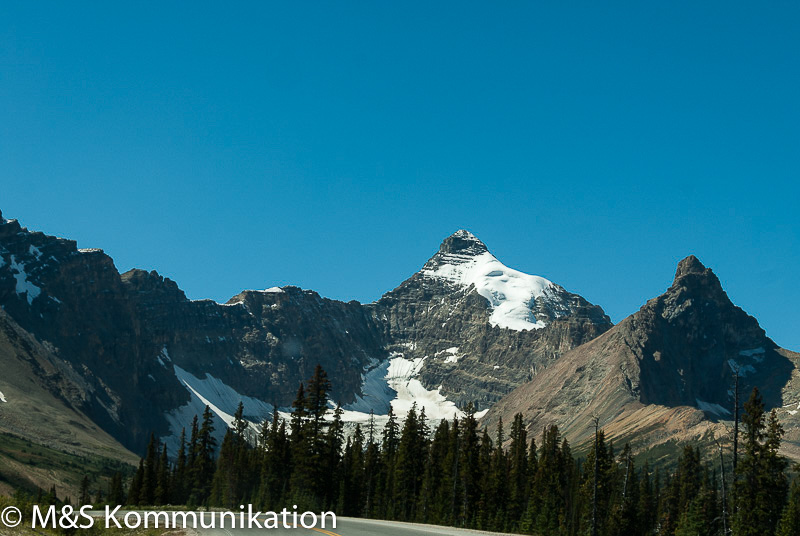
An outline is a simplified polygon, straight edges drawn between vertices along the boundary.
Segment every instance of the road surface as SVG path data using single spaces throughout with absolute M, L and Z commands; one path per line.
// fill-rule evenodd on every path
M 437 526 L 339 517 L 337 521 L 337 528 L 293 529 L 198 529 L 194 531 L 201 536 L 248 536 L 258 534 L 262 536 L 268 535 L 295 536 L 433 536 L 464 536 L 497 535 L 501 533 L 494 533 Z

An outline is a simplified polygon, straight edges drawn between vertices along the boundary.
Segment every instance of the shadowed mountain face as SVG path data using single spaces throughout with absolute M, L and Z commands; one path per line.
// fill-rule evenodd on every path
M 111 259 L 100 250 L 79 250 L 75 242 L 30 231 L 0 215 L 0 305 L 20 329 L 51 351 L 51 355 L 73 374 L 71 405 L 132 450 L 142 452 L 150 432 L 172 438 L 204 404 L 211 404 L 221 430 L 241 399 L 245 401 L 245 416 L 257 423 L 268 416 L 274 406 L 289 406 L 300 382 L 310 378 L 317 363 L 324 367 L 333 382 L 332 398 L 345 404 L 358 402 L 360 411 L 386 412 L 399 393 L 386 382 L 418 382 L 419 386 L 406 391 L 423 403 L 446 400 L 449 405 L 473 402 L 482 410 L 557 359 L 564 352 L 606 331 L 611 325 L 601 308 L 549 281 L 504 267 L 472 234 L 462 230 L 449 237 L 422 270 L 373 305 L 325 299 L 314 292 L 292 287 L 242 292 L 223 305 L 209 300 L 189 301 L 175 282 L 154 273 L 136 269 L 120 275 Z M 390 358 L 410 363 L 402 379 L 388 377 Z M 383 387 L 373 390 L 376 374 Z
M 488 413 L 486 423 L 494 426 L 499 418 L 510 419 L 517 412 L 523 412 L 537 431 L 550 424 L 557 424 L 570 440 L 579 442 L 589 438 L 591 418 L 597 416 L 610 435 L 625 439 L 637 436 L 643 447 L 671 440 L 700 436 L 710 429 L 707 423 L 731 418 L 734 407 L 733 395 L 734 371 L 738 371 L 743 399 L 755 385 L 761 390 L 768 405 L 777 408 L 787 427 L 796 428 L 793 414 L 783 407 L 798 395 L 787 389 L 796 370 L 795 355 L 780 348 L 768 338 L 755 319 L 731 303 L 715 274 L 691 255 L 679 263 L 673 283 L 664 294 L 647 302 L 642 308 L 599 337 L 566 353 L 560 360 L 506 397 Z

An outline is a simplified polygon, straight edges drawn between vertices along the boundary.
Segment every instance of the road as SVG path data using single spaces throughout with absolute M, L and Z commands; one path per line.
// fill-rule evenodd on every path
M 263 536 L 267 535 L 298 536 L 453 536 L 512 536 L 501 533 L 479 531 L 438 526 L 354 518 L 337 517 L 336 529 L 330 526 L 330 518 L 326 528 L 305 529 L 300 527 L 296 528 L 255 528 L 249 529 L 243 528 L 218 528 L 225 525 L 218 520 L 214 524 L 217 528 L 209 529 L 199 528 L 189 529 L 187 534 L 199 536 L 252 536 L 256 534 Z M 208 526 L 213 524 L 209 516 L 219 516 L 219 512 L 214 513 L 206 512 L 196 512 L 202 519 L 200 524 Z M 124 525 L 123 518 L 128 511 L 118 511 L 117 518 Z M 103 518 L 102 512 L 95 511 L 90 513 L 97 518 Z M 259 522 L 264 523 L 266 519 L 262 516 L 258 518 Z M 144 511 L 134 511 L 140 514 L 144 516 Z
M 202 536 L 249 536 L 257 533 L 263 536 L 265 533 L 270 535 L 317 536 L 321 535 L 330 536 L 463 536 L 500 535 L 500 533 L 493 533 L 437 526 L 339 517 L 337 521 L 337 528 L 293 529 L 207 529 L 197 529 L 197 533 Z

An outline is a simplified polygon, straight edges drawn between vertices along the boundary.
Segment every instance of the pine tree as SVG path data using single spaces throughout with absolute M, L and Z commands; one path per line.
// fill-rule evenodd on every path
M 113 507 L 125 504 L 125 498 L 123 490 L 122 477 L 121 473 L 115 472 L 110 480 L 108 492 L 108 504 Z
M 474 525 L 479 512 L 481 499 L 483 495 L 480 459 L 481 454 L 478 433 L 478 424 L 474 416 L 474 407 L 470 404 L 466 411 L 466 415 L 460 423 L 460 436 L 456 445 L 459 451 L 458 474 L 460 478 L 458 486 L 461 497 L 461 506 L 462 526 L 469 527 Z
M 504 448 L 505 438 L 502 418 L 498 423 L 495 449 L 492 454 L 489 484 L 489 493 L 490 499 L 489 504 L 491 515 L 487 517 L 487 524 L 484 528 L 496 531 L 504 531 L 507 520 L 506 513 L 506 508 L 508 504 L 509 494 L 509 478 L 508 463 Z
M 161 453 L 156 472 L 156 486 L 154 496 L 155 504 L 160 505 L 164 505 L 170 502 L 170 470 L 168 458 L 167 445 L 164 443 Z
M 182 428 L 179 443 L 179 448 L 176 462 L 172 478 L 171 495 L 172 504 L 185 504 L 187 497 L 187 487 L 186 483 L 188 478 L 187 471 L 186 443 L 185 428 Z
M 273 509 L 279 506 L 288 489 L 289 474 L 291 470 L 290 454 L 285 422 L 280 419 L 278 411 L 273 411 L 273 422 L 269 432 L 263 465 L 261 469 L 260 502 L 266 508 Z
M 364 508 L 365 516 L 370 517 L 376 515 L 375 508 L 377 494 L 380 475 L 380 450 L 376 439 L 375 422 L 374 413 L 371 412 L 368 426 L 367 445 L 364 457 L 364 476 L 365 480 L 364 491 Z
M 151 434 L 147 449 L 146 457 L 144 461 L 144 471 L 141 490 L 139 496 L 139 504 L 151 505 L 155 504 L 155 491 L 157 484 L 158 448 L 155 436 L 152 432 Z
M 79 506 L 82 506 L 91 504 L 90 499 L 90 492 L 89 485 L 90 487 L 89 479 L 87 475 L 82 478 L 79 495 Z
M 509 457 L 510 464 L 509 475 L 510 482 L 509 517 L 513 522 L 509 530 L 515 530 L 518 526 L 518 522 L 521 518 L 528 501 L 528 483 L 529 478 L 528 471 L 529 467 L 528 458 L 527 431 L 525 427 L 522 414 L 517 413 L 512 424 L 510 437 L 511 441 Z
M 144 503 L 142 496 L 142 490 L 145 470 L 144 467 L 144 459 L 140 459 L 138 468 L 131 482 L 127 496 L 127 505 L 139 505 Z
M 604 534 L 611 510 L 614 480 L 613 475 L 615 468 L 613 450 L 612 445 L 606 445 L 604 430 L 598 429 L 595 435 L 595 441 L 584 463 L 584 476 L 581 488 L 581 495 L 582 501 L 586 506 L 582 517 L 584 526 L 589 527 L 589 534 Z
M 193 422 L 193 436 L 192 443 L 193 447 L 190 455 L 191 461 L 190 474 L 192 482 L 192 489 L 189 501 L 191 505 L 205 504 L 209 498 L 213 477 L 216 469 L 215 464 L 216 440 L 214 436 L 215 427 L 213 414 L 209 406 L 206 406 L 203 413 L 201 426 L 194 433 L 197 423 Z
M 649 465 L 646 461 L 639 475 L 639 489 L 636 518 L 637 520 L 637 528 L 634 532 L 637 534 L 644 535 L 652 534 L 655 528 L 657 516 L 657 499 L 654 492 L 654 488 L 650 474 Z
M 800 532 L 800 477 L 796 477 L 792 483 L 789 500 L 783 512 L 776 532 L 776 536 L 797 536 Z M 795 466 L 795 472 L 800 471 L 800 466 Z
M 315 368 L 312 378 L 309 380 L 306 399 L 306 409 L 311 421 L 311 434 L 315 437 L 321 437 L 324 417 L 328 409 L 328 394 L 331 388 L 331 383 L 324 369 L 318 364 Z
M 343 489 L 340 498 L 342 515 L 359 516 L 363 511 L 365 480 L 364 451 L 364 437 L 361 427 L 357 425 L 352 437 L 352 443 L 349 439 L 343 461 Z
M 756 387 L 744 407 L 745 413 L 742 417 L 744 432 L 743 452 L 739 461 L 734 489 L 735 509 L 732 525 L 735 533 L 742 536 L 751 536 L 774 533 L 786 500 L 787 484 L 785 473 L 787 462 L 778 452 L 783 432 L 774 410 L 770 413 L 768 426 L 765 422 L 765 412 L 763 400 Z
M 344 445 L 344 426 L 342 420 L 343 410 L 337 405 L 331 422 L 324 437 L 320 439 L 318 447 L 319 451 L 318 458 L 320 462 L 316 467 L 313 492 L 318 501 L 327 509 L 332 509 L 338 503 L 336 495 L 340 488 L 336 485 L 343 476 L 341 472 L 342 452 Z
M 782 515 L 789 490 L 789 483 L 786 473 L 789 464 L 787 459 L 779 454 L 780 445 L 784 434 L 784 430 L 778 419 L 777 413 L 774 408 L 769 414 L 767 421 L 766 435 L 763 454 L 764 480 L 762 487 L 765 521 L 765 525 L 769 527 L 769 530 L 774 531 Z
M 427 456 L 427 448 L 416 410 L 416 403 L 414 403 L 406 416 L 400 437 L 394 469 L 395 473 L 395 491 L 394 498 L 395 512 L 399 519 L 414 519 L 416 514 L 416 499 L 421 487 L 424 470 L 423 464 Z
M 399 439 L 399 425 L 390 404 L 387 416 L 388 418 L 382 433 L 382 440 L 380 460 L 380 470 L 378 495 L 380 496 L 380 500 L 377 504 L 377 511 L 380 516 L 389 519 L 394 519 L 394 503 L 393 499 L 395 490 L 394 482 L 395 474 L 395 460 L 397 452 Z

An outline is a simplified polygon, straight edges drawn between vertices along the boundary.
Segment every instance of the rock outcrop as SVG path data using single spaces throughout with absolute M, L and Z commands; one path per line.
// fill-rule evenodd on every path
M 798 396 L 786 390 L 796 373 L 797 355 L 779 348 L 765 333 L 756 320 L 731 302 L 715 274 L 692 255 L 679 263 L 673 283 L 664 294 L 647 302 L 641 309 L 595 339 L 566 353 L 553 365 L 513 392 L 491 409 L 484 422 L 489 426 L 495 425 L 499 418 L 510 419 L 516 412 L 522 412 L 537 435 L 545 426 L 556 424 L 570 441 L 580 443 L 592 435 L 591 421 L 596 416 L 609 435 L 619 441 L 635 441 L 643 448 L 665 442 L 696 438 L 709 433 L 724 433 L 724 427 L 714 424 L 730 419 L 734 410 L 733 389 L 735 370 L 739 375 L 740 391 L 744 400 L 755 385 L 760 389 L 768 406 L 777 408 L 791 430 L 797 428 L 786 404 Z

